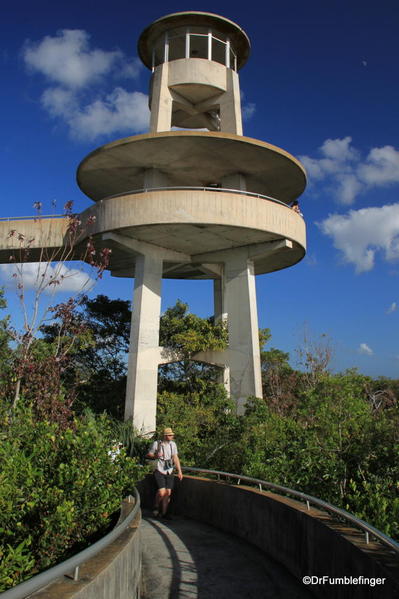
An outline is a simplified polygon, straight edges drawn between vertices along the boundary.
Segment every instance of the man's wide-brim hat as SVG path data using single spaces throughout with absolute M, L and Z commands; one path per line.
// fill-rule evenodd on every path
M 166 435 L 174 435 L 174 434 L 171 428 L 170 427 L 166 427 L 165 429 L 164 427 L 163 434 Z

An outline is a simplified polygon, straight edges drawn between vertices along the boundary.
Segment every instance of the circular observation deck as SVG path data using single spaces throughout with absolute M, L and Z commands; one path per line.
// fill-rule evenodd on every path
M 148 243 L 180 254 L 172 258 L 165 252 L 163 277 L 168 278 L 200 279 L 215 278 L 215 273 L 204 264 L 221 264 L 227 256 L 217 253 L 240 248 L 248 251 L 248 258 L 254 261 L 255 274 L 263 274 L 292 266 L 304 257 L 306 249 L 306 228 L 303 218 L 286 205 L 258 197 L 226 190 L 162 189 L 121 195 L 109 200 L 100 201 L 85 211 L 81 216 L 83 222 L 94 216 L 96 221 L 89 231 L 96 240 L 96 248 L 106 247 L 112 249 L 109 268 L 114 276 L 134 277 L 134 257 L 139 249 L 140 242 Z M 280 242 L 282 246 L 276 248 L 273 242 Z
M 219 132 L 189 131 L 173 131 L 151 134 L 147 134 L 121 139 L 103 146 L 90 153 L 79 165 L 77 173 L 77 182 L 82 191 L 92 199 L 97 201 L 155 186 L 146 184 L 146 175 L 150 169 L 156 171 L 162 184 L 156 187 L 233 187 L 225 184 L 227 178 L 239 175 L 245 180 L 245 190 L 252 193 L 268 196 L 286 204 L 290 203 L 304 191 L 306 184 L 306 175 L 303 167 L 299 161 L 284 150 L 272 145 L 255 139 Z
M 250 52 L 250 42 L 246 33 L 234 22 L 221 16 L 211 13 L 196 11 L 186 11 L 167 15 L 155 21 L 144 30 L 138 41 L 138 53 L 142 61 L 148 68 L 152 69 L 159 64 L 178 58 L 208 57 L 234 69 L 238 70 L 247 62 Z
M 175 259 L 165 258 L 163 276 L 167 278 L 202 279 L 216 277 L 215 273 L 203 265 L 223 262 L 224 257 L 214 253 L 247 247 L 249 259 L 253 260 L 256 274 L 262 274 L 291 266 L 304 258 L 306 245 L 306 230 L 303 218 L 287 205 L 304 191 L 306 180 L 305 172 L 299 161 L 285 151 L 264 142 L 232 134 L 188 131 L 172 131 L 125 138 L 100 147 L 85 158 L 78 168 L 77 178 L 80 188 L 97 203 L 82 214 L 82 220 L 95 215 L 95 224 L 92 233 L 96 238 L 96 247 L 107 247 L 112 249 L 110 268 L 114 276 L 134 277 L 134 244 L 142 242 L 180 253 Z M 281 246 L 267 252 L 274 242 L 281 242 Z M 115 234 L 124 237 L 117 240 Z

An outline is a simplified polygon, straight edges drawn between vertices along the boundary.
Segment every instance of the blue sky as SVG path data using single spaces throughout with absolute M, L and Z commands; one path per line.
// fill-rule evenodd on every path
M 331 337 L 334 350 L 333 366 L 337 371 L 354 366 L 373 376 L 399 377 L 399 116 L 398 49 L 399 8 L 396 1 L 305 2 L 283 1 L 279 3 L 206 2 L 191 6 L 180 2 L 143 4 L 125 0 L 57 3 L 43 0 L 34 3 L 17 0 L 4 8 L 0 36 L 3 89 L 1 100 L 1 151 L 2 175 L 0 216 L 9 217 L 33 214 L 33 202 L 43 201 L 44 211 L 50 213 L 55 199 L 58 213 L 69 199 L 80 212 L 92 202 L 79 191 L 75 182 L 76 166 L 89 151 L 111 140 L 147 131 L 147 96 L 150 72 L 137 59 L 136 44 L 141 31 L 152 21 L 168 13 L 192 9 L 218 13 L 238 23 L 251 38 L 252 55 L 240 74 L 245 112 L 244 134 L 276 144 L 303 160 L 308 172 L 310 182 L 300 201 L 308 229 L 308 255 L 298 266 L 257 278 L 259 325 L 272 328 L 272 345 L 289 352 L 295 362 L 295 348 L 301 344 L 305 328 L 316 338 L 325 332 Z M 213 311 L 211 282 L 164 281 L 163 309 L 173 304 L 178 297 L 188 302 L 192 310 L 205 317 Z M 92 291 L 131 300 L 133 282 L 105 276 Z M 18 310 L 11 290 L 8 294 L 11 312 L 17 317 Z M 7 284 L 5 268 L 0 273 L 0 284 Z

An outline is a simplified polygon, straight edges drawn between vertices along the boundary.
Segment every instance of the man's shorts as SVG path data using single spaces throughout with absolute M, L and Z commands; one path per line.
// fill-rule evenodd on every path
M 174 486 L 174 477 L 173 473 L 171 474 L 164 474 L 159 471 L 160 470 L 155 470 L 154 472 L 154 476 L 158 489 L 163 488 L 169 489 L 172 490 Z

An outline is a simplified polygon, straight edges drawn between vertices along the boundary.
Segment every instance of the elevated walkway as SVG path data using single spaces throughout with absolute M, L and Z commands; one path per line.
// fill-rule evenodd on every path
M 141 529 L 142 549 L 142 580 L 141 599 L 271 599 L 311 599 L 313 596 L 303 584 L 297 580 L 283 567 L 252 546 L 237 537 L 195 520 L 176 516 L 171 522 L 153 518 L 144 513 Z
M 184 479 L 177 482 L 170 506 L 174 517 L 171 521 L 154 519 L 148 509 L 152 506 L 155 492 L 153 477 L 149 475 L 140 481 L 133 495 L 123 502 L 120 523 L 107 535 L 80 553 L 3 593 L 2 599 L 76 599 L 277 599 L 306 599 L 312 597 L 323 599 L 399 599 L 399 544 L 368 524 L 339 508 L 303 493 L 260 480 L 228 473 L 185 467 Z M 208 477 L 188 476 L 186 471 L 193 471 Z M 266 491 L 266 486 L 282 494 Z

